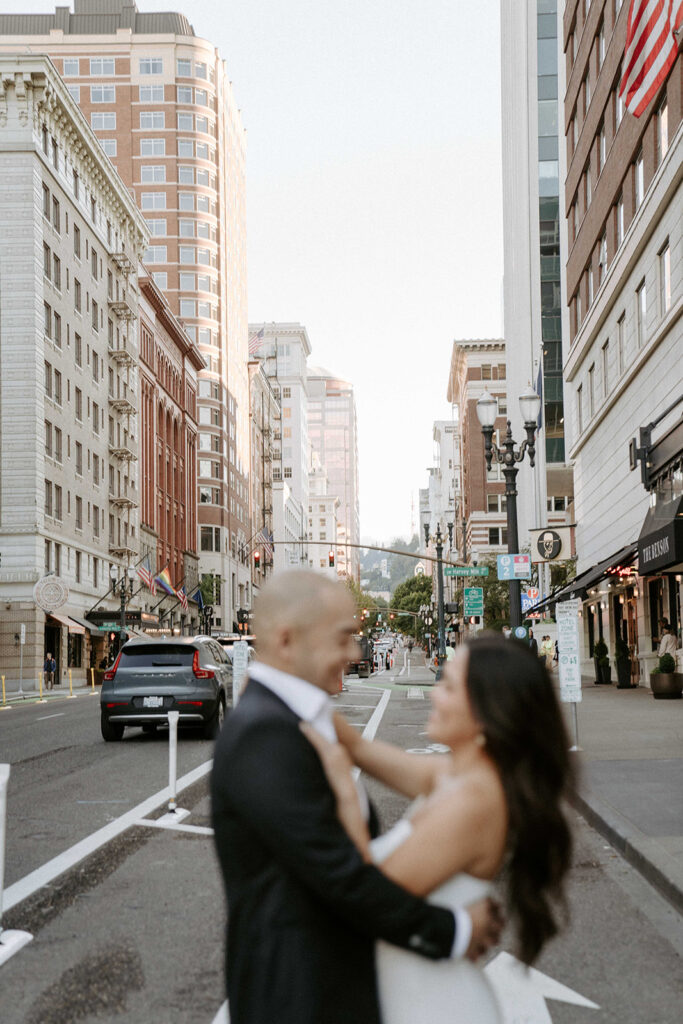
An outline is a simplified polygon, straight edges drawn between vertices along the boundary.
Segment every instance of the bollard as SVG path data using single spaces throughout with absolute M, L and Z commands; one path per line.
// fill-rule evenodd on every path
M 1 675 L 2 683 L 2 706 L 0 709 L 1 710 L 11 709 L 11 705 L 6 704 L 5 681 L 5 675 Z
M 94 674 L 95 670 L 94 668 L 91 668 L 91 685 L 92 683 L 91 695 L 95 695 L 95 678 Z
M 6 820 L 6 796 L 10 773 L 10 764 L 0 764 L 0 964 L 2 964 L 33 938 L 29 932 L 2 929 L 5 848 Z
M 77 695 L 73 695 L 72 682 L 72 669 L 68 669 L 69 679 L 69 687 L 70 691 L 69 695 L 67 699 L 76 699 Z
M 179 712 L 175 711 L 168 712 L 169 730 L 169 787 L 170 793 L 168 805 L 168 813 L 176 813 L 176 787 L 177 765 L 177 731 L 179 716 Z
M 39 685 L 39 699 L 36 703 L 45 703 L 47 702 L 45 698 L 43 698 L 43 673 L 41 672 L 38 677 Z

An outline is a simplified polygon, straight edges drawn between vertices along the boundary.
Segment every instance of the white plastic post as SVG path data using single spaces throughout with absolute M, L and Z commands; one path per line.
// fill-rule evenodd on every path
M 4 883 L 5 832 L 6 814 L 6 796 L 7 788 L 10 772 L 10 764 L 0 764 L 0 942 L 2 934 L 3 887 Z
M 169 724 L 169 787 L 170 793 L 168 805 L 168 809 L 169 813 L 175 813 L 176 809 L 177 758 L 177 731 L 179 716 L 179 712 L 175 711 L 171 711 L 167 713 Z

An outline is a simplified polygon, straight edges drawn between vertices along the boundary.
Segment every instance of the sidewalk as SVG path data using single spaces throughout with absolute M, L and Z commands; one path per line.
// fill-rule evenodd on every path
M 39 688 L 33 683 L 33 688 L 27 689 L 25 684 L 22 695 L 16 690 L 6 689 L 6 707 L 15 707 L 25 704 L 38 702 L 40 698 Z M 68 677 L 65 684 L 63 683 L 50 690 L 43 688 L 42 698 L 47 701 L 69 697 L 70 693 Z M 82 681 L 77 685 L 75 681 L 72 688 L 74 696 L 91 693 L 92 689 L 90 684 L 86 685 Z M 95 693 L 99 694 L 102 686 L 95 686 Z M 0 710 L 2 707 L 2 693 L 0 689 Z
M 649 690 L 643 687 L 619 691 L 614 684 L 596 686 L 591 678 L 583 678 L 582 701 L 577 707 L 580 753 L 576 754 L 579 773 L 578 791 L 573 801 L 576 808 L 626 859 L 678 909 L 683 913 L 683 700 L 655 700 Z M 565 704 L 567 727 L 573 743 L 573 723 L 570 705 Z

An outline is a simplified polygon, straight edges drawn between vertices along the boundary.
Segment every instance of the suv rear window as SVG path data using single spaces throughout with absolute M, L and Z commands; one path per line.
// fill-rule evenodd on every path
M 123 648 L 120 668 L 135 668 L 145 666 L 163 666 L 176 667 L 191 666 L 195 649 L 188 645 L 148 644 L 143 647 L 138 646 L 129 649 Z

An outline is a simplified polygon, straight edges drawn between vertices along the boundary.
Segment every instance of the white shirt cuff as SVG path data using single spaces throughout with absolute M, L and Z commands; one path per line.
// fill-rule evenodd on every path
M 456 920 L 456 932 L 455 939 L 451 953 L 451 959 L 462 959 L 465 955 L 470 943 L 473 928 L 471 916 L 467 910 L 459 908 L 454 911 L 454 915 Z

